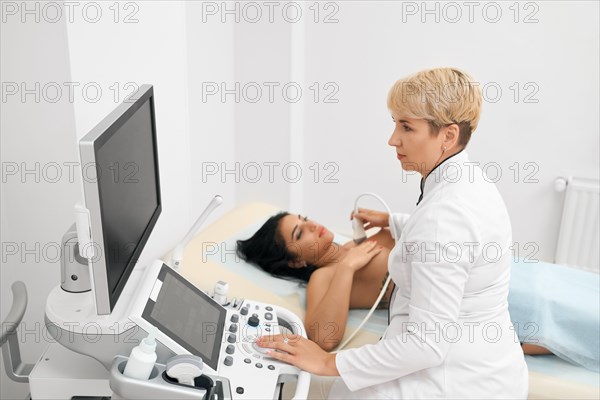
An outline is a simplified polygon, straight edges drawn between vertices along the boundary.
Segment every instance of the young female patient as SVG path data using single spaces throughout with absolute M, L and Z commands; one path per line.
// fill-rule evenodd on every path
M 240 257 L 249 262 L 256 264 L 272 275 L 308 282 L 306 290 L 306 311 L 305 324 L 308 337 L 325 350 L 331 351 L 339 344 L 344 335 L 349 309 L 356 308 L 370 308 L 379 294 L 387 275 L 389 254 L 394 245 L 394 241 L 388 229 L 384 227 L 362 244 L 357 245 L 352 241 L 341 244 L 333 243 L 333 234 L 324 227 L 306 217 L 282 212 L 269 218 L 251 238 L 237 241 L 237 252 Z M 387 214 L 368 209 L 359 209 L 358 219 L 370 221 L 365 225 L 365 230 L 383 224 L 380 220 L 387 220 Z M 531 344 L 522 344 L 524 354 L 546 354 L 551 353 L 543 347 Z M 378 307 L 387 309 L 393 286 L 392 282 Z
M 306 311 L 305 324 L 308 337 L 325 350 L 330 351 L 339 344 L 344 334 L 349 308 L 371 308 L 379 294 L 387 276 L 389 251 L 394 247 L 394 241 L 387 228 L 383 228 L 359 246 L 352 241 L 341 244 L 333 243 L 333 233 L 320 224 L 303 216 L 282 212 L 269 218 L 251 238 L 237 241 L 237 251 L 240 257 L 249 262 L 256 264 L 269 273 L 276 276 L 301 280 L 307 282 L 306 293 Z M 378 307 L 387 308 L 393 285 L 391 283 Z

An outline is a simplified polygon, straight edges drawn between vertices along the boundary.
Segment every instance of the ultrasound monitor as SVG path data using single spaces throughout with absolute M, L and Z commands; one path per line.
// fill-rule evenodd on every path
M 206 364 L 216 371 L 217 369 L 226 315 L 226 309 L 202 291 L 168 267 L 163 265 L 158 275 L 158 281 L 162 282 L 158 293 L 153 293 L 148 300 L 142 314 L 143 318 L 168 336 L 192 354 L 200 356 Z
M 90 215 L 91 238 L 95 255 L 90 261 L 92 268 L 92 283 L 98 315 L 110 314 L 114 307 L 140 255 L 161 212 L 161 202 L 153 89 L 153 85 L 143 85 L 80 140 L 80 152 L 85 203 Z

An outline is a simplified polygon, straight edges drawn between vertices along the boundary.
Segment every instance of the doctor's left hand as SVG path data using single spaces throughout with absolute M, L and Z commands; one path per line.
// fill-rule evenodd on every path
M 273 349 L 267 355 L 273 358 L 293 365 L 310 373 L 323 376 L 339 376 L 335 361 L 335 355 L 325 351 L 315 343 L 299 335 L 289 334 L 284 335 L 269 335 L 263 336 L 257 339 L 257 343 L 260 347 Z

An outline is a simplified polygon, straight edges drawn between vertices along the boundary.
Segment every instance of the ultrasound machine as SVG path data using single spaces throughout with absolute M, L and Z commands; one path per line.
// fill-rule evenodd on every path
M 267 334 L 291 333 L 306 336 L 302 321 L 293 313 L 284 308 L 247 299 L 227 299 L 226 282 L 215 282 L 215 293 L 205 293 L 179 273 L 179 269 L 160 260 L 142 266 L 137 261 L 162 211 L 153 86 L 144 84 L 137 92 L 122 103 L 79 141 L 85 204 L 75 206 L 75 222 L 65 234 L 62 241 L 61 284 L 53 289 L 47 298 L 43 339 L 51 343 L 26 376 L 7 370 L 10 376 L 29 382 L 31 399 L 280 399 L 285 382 L 296 382 L 295 400 L 306 398 L 310 381 L 309 373 L 269 357 L 264 349 L 255 345 L 256 338 Z M 157 360 L 148 380 L 133 379 L 122 374 L 131 351 L 150 331 L 155 335 Z M 170 371 L 185 369 L 196 372 L 191 381 L 181 383 Z M 5 361 L 9 366 L 19 352 L 9 336 Z M 23 305 L 23 299 L 15 298 L 15 303 Z M 14 329 L 6 335 L 15 336 Z

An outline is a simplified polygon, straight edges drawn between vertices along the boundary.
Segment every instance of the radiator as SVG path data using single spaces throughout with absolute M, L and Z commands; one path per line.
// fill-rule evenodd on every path
M 600 273 L 600 189 L 598 180 L 579 178 L 569 178 L 566 183 L 566 192 L 555 258 L 557 264 L 567 265 L 594 272 Z

